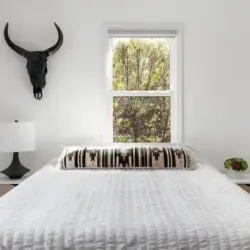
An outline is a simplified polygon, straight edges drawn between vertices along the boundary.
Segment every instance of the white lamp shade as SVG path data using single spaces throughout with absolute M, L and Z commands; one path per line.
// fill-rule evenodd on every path
M 35 127 L 34 123 L 30 122 L 12 122 L 8 123 L 0 123 L 0 152 L 16 152 L 33 151 L 36 149 L 35 138 Z

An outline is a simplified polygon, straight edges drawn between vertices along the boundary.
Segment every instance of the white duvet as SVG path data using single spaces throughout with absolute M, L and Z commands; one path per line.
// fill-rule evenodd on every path
M 96 171 L 82 170 L 63 171 L 57 170 L 51 166 L 46 166 L 27 180 L 0 199 L 0 249 L 141 249 L 169 249 L 173 250 L 200 249 L 250 249 L 250 195 L 231 182 L 225 177 L 209 167 L 203 166 L 196 170 L 170 170 L 138 171 L 100 170 Z

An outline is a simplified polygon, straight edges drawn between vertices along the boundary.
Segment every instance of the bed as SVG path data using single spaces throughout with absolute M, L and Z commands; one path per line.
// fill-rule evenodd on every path
M 235 249 L 250 249 L 250 195 L 234 184 L 210 165 L 206 163 L 197 163 L 197 167 L 194 171 L 180 170 L 145 170 L 139 171 L 105 170 L 94 171 L 90 169 L 83 170 L 63 171 L 57 168 L 52 164 L 48 164 L 36 173 L 0 199 L 0 249 L 139 249 L 174 249 Z

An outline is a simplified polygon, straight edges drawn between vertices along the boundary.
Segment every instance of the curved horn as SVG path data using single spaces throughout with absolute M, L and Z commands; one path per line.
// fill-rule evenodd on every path
M 57 43 L 53 46 L 46 50 L 44 51 L 50 56 L 55 53 L 55 52 L 59 50 L 63 43 L 63 34 L 61 30 L 57 24 L 55 23 L 54 23 L 56 28 L 58 32 L 58 39 Z
M 26 57 L 26 55 L 28 51 L 27 51 L 24 49 L 16 45 L 10 38 L 8 32 L 8 23 L 7 23 L 4 30 L 4 34 L 5 40 L 9 47 L 13 49 L 15 52 L 24 57 Z

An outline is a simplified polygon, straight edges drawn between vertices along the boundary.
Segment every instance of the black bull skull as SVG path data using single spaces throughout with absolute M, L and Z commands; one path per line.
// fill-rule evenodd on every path
M 47 73 L 47 58 L 59 50 L 59 49 L 62 45 L 63 41 L 63 34 L 61 30 L 57 24 L 55 22 L 55 26 L 57 30 L 58 34 L 58 40 L 56 44 L 48 49 L 44 51 L 35 51 L 31 52 L 24 49 L 15 44 L 10 38 L 8 32 L 8 23 L 7 23 L 4 30 L 4 34 L 5 40 L 9 47 L 15 51 L 15 52 L 24 57 L 27 59 L 27 65 L 26 67 L 28 71 L 33 88 L 34 97 L 39 100 L 42 99 L 42 90 L 45 86 L 46 85 L 46 81 L 45 77 Z

